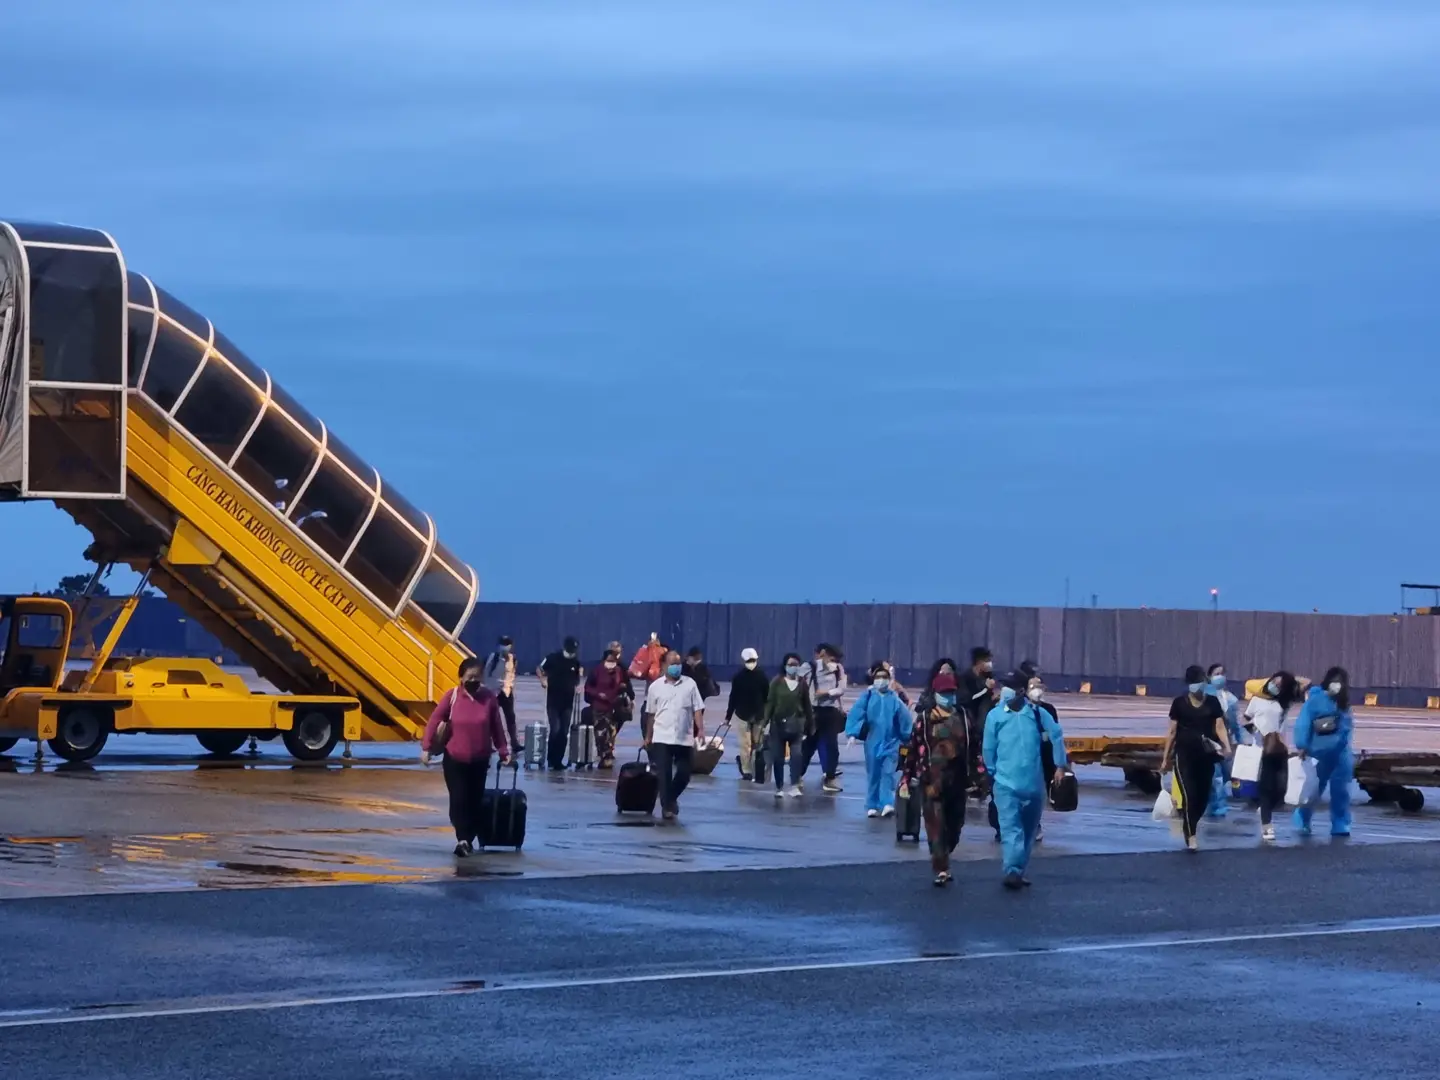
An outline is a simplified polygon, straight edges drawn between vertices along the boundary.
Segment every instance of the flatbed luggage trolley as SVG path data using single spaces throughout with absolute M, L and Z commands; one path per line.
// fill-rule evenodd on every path
M 1419 813 L 1425 805 L 1425 798 L 1419 787 L 1440 787 L 1440 753 L 1426 752 L 1359 751 L 1355 757 L 1355 780 L 1372 802 L 1381 804 L 1394 802 L 1403 813 Z

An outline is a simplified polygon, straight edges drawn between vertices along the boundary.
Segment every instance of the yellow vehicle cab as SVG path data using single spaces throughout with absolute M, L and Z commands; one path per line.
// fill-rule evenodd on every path
M 68 602 L 58 598 L 29 596 L 0 599 L 5 651 L 0 663 L 0 750 L 8 749 L 20 738 L 44 739 L 55 753 L 70 761 L 85 761 L 99 753 L 113 733 L 193 734 L 205 750 L 221 755 L 236 753 L 252 735 L 260 739 L 280 735 L 289 751 L 299 760 L 320 760 L 328 756 L 340 740 L 360 738 L 360 701 L 349 696 L 264 694 L 252 691 L 246 681 L 209 660 L 186 658 L 113 658 L 102 652 L 88 670 L 68 670 L 75 613 Z M 133 601 L 127 601 L 120 614 L 133 609 Z

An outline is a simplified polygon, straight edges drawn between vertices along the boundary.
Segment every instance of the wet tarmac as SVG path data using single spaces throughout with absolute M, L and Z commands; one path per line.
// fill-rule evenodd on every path
M 956 887 L 934 890 L 923 849 L 894 842 L 893 823 L 864 817 L 858 747 L 845 751 L 847 792 L 778 803 L 726 762 L 684 795 L 680 825 L 617 818 L 609 775 L 519 773 L 530 798 L 531 826 L 524 851 L 453 858 L 439 770 L 419 767 L 412 747 L 359 746 L 349 765 L 297 766 L 271 743 L 253 762 L 197 759 L 188 739 L 118 739 L 93 767 L 33 767 L 20 747 L 0 782 L 0 1057 L 14 1077 L 345 1077 L 438 1075 L 552 1077 L 565 1068 L 598 1077 L 813 1075 L 866 1078 L 917 1069 L 959 1076 L 1369 1077 L 1433 1074 L 1440 943 L 1440 817 L 1358 802 L 1351 840 L 1297 839 L 1282 822 L 1280 845 L 1260 847 L 1255 813 L 1235 803 L 1228 820 L 1205 825 L 1203 852 L 1191 856 L 1114 769 L 1083 768 L 1081 810 L 1048 816 L 1029 891 L 1014 896 L 999 889 L 997 851 L 977 805 L 959 849 Z M 1069 734 L 1148 734 L 1160 727 L 1161 702 L 1076 699 L 1059 703 Z M 1407 749 L 1438 748 L 1428 713 L 1363 716 L 1360 741 L 1403 737 Z

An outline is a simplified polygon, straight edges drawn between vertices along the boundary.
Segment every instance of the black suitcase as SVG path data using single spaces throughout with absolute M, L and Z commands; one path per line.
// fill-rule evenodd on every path
M 508 790 L 500 787 L 503 768 L 497 764 L 495 786 L 486 790 L 482 799 L 478 840 L 482 850 L 487 847 L 507 847 L 519 850 L 525 841 L 528 804 L 526 793 L 517 786 L 519 762 L 515 760 L 512 765 L 512 786 Z
M 918 843 L 921 838 L 922 821 L 921 804 L 921 796 L 911 784 L 904 795 L 897 795 L 896 808 L 896 842 L 909 842 Z
M 659 778 L 650 762 L 637 756 L 636 760 L 622 764 L 618 772 L 615 793 L 616 808 L 618 813 L 634 813 L 653 814 L 659 797 Z
M 764 743 L 760 742 L 753 747 L 751 758 L 751 779 L 758 784 L 765 784 L 768 780 L 768 755 Z
M 1058 812 L 1070 812 L 1076 810 L 1078 806 L 1078 782 L 1073 772 L 1067 768 L 1059 777 L 1052 780 L 1049 790 L 1049 801 L 1051 808 Z

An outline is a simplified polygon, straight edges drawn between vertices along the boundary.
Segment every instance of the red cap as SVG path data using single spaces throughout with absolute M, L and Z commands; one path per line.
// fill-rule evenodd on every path
M 932 689 L 938 692 L 948 692 L 957 690 L 957 682 L 954 676 L 947 672 L 942 672 L 936 676 L 932 683 Z

